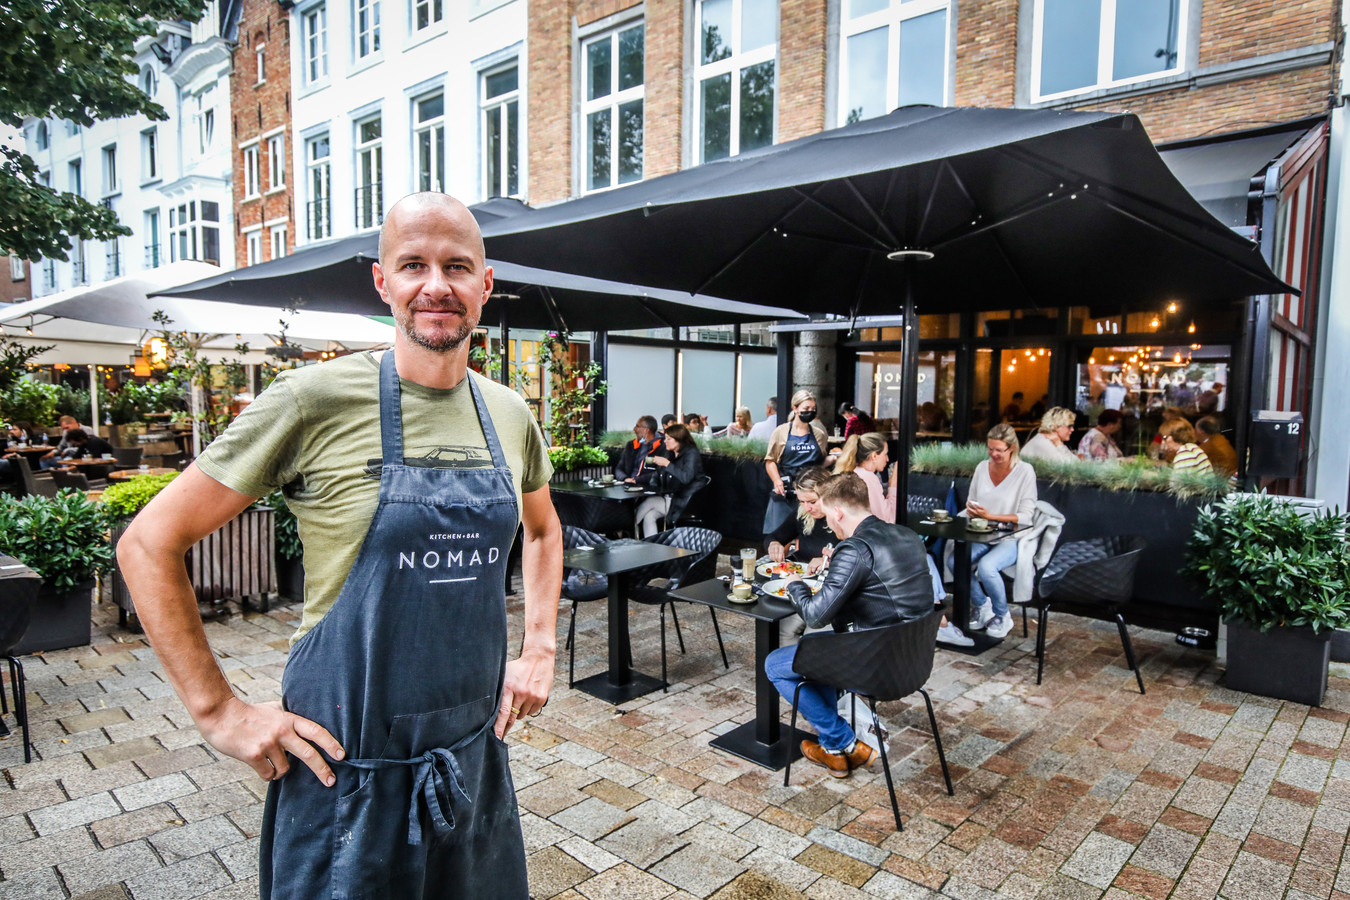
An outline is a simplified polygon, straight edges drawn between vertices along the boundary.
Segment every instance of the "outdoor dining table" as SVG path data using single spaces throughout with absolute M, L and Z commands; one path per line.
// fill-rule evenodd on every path
M 134 469 L 126 469 L 113 471 L 108 474 L 108 479 L 117 481 L 128 480 L 145 475 L 160 475 L 178 472 L 179 470 L 173 468 L 159 467 L 151 467 L 146 470 Z
M 906 525 L 921 536 L 954 541 L 953 568 L 954 588 L 952 622 L 976 642 L 974 652 L 981 652 L 1000 640 L 987 637 L 983 632 L 969 633 L 971 570 L 971 545 L 976 544 L 996 544 L 1004 540 L 1015 540 L 1017 534 L 1030 528 L 1029 524 L 1016 526 L 1012 528 L 996 527 L 986 531 L 975 531 L 968 528 L 968 518 L 956 515 L 946 522 L 935 521 L 923 513 L 918 512 L 909 514 Z
M 8 453 L 12 452 L 22 454 L 29 462 L 30 468 L 37 470 L 39 467 L 38 460 L 43 456 L 56 449 L 56 445 L 30 445 L 21 447 L 9 447 L 0 452 L 1 453 Z
M 555 495 L 565 495 L 568 500 L 554 500 L 563 524 L 572 525 L 603 534 L 633 527 L 633 507 L 637 501 L 655 493 L 628 489 L 634 486 L 617 481 L 611 484 L 601 484 L 578 480 L 549 483 L 550 491 Z
M 616 705 L 662 687 L 660 679 L 632 670 L 628 624 L 627 575 L 634 570 L 696 554 L 698 551 L 633 539 L 623 539 L 603 543 L 593 547 L 579 547 L 566 550 L 563 556 L 563 566 L 608 576 L 608 668 L 605 672 L 577 681 L 574 687 Z
M 764 664 L 768 654 L 779 647 L 779 622 L 797 612 L 790 601 L 757 592 L 754 603 L 740 603 L 729 600 L 730 585 L 720 579 L 711 579 L 668 592 L 673 598 L 752 618 L 755 622 L 755 719 L 712 739 L 710 745 L 772 770 L 782 769 L 787 763 L 789 752 L 794 760 L 800 757 L 800 741 L 815 737 L 810 733 L 782 725 L 780 718 L 780 696 L 765 672 Z
M 92 458 L 65 459 L 59 463 L 63 466 L 72 466 L 82 471 L 90 477 L 96 478 L 101 477 L 106 477 L 109 471 L 121 465 L 114 459 Z

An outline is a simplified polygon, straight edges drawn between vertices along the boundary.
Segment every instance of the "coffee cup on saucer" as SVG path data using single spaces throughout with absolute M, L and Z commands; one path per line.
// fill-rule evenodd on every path
M 738 599 L 749 599 L 753 593 L 753 589 L 751 583 L 739 582 L 733 585 L 732 590 L 733 595 Z
M 971 531 L 976 531 L 983 532 L 991 529 L 991 523 L 989 520 L 980 518 L 971 518 L 967 524 L 967 529 Z
M 950 518 L 950 513 L 944 508 L 935 508 L 931 510 L 931 519 L 935 522 L 947 522 Z
M 600 477 L 600 481 L 606 484 L 610 484 L 615 481 L 615 477 L 612 473 L 610 474 L 605 474 Z

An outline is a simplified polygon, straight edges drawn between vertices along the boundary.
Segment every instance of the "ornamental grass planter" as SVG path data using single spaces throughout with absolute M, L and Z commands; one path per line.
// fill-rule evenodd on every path
M 1275 627 L 1264 633 L 1242 622 L 1230 621 L 1227 625 L 1227 665 L 1225 685 L 1230 689 L 1317 707 L 1322 704 L 1327 690 L 1332 632 L 1316 634 L 1311 627 Z
M 45 582 L 40 589 L 27 630 L 12 651 L 12 655 L 19 656 L 41 651 L 50 651 L 90 645 L 91 641 L 91 615 L 94 580 L 87 580 L 65 594 L 58 594 Z

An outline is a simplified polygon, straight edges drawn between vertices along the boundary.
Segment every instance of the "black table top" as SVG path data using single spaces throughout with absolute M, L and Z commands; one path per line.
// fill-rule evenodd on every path
M 627 490 L 628 485 L 618 482 L 608 486 L 600 485 L 593 485 L 585 481 L 569 481 L 563 482 L 549 483 L 550 490 L 599 498 L 609 500 L 628 501 L 642 498 L 644 494 L 651 495 L 655 493 L 648 491 L 644 492 Z
M 670 591 L 670 596 L 681 600 L 698 603 L 764 621 L 776 622 L 796 613 L 796 609 L 789 601 L 761 593 L 756 594 L 757 600 L 753 603 L 737 603 L 727 598 L 732 586 L 720 579 L 711 579 Z
M 984 532 L 973 531 L 966 527 L 968 520 L 964 517 L 956 516 L 945 522 L 934 522 L 922 513 L 915 513 L 907 517 L 906 525 L 921 536 L 948 539 L 971 543 L 988 544 L 997 543 L 1008 537 L 1029 529 L 1031 525 L 1019 525 L 1010 529 L 996 527 Z
M 659 563 L 697 554 L 698 551 L 638 540 L 626 539 L 608 542 L 589 548 L 576 548 L 565 550 L 563 557 L 563 567 L 579 569 L 605 575 L 612 575 Z

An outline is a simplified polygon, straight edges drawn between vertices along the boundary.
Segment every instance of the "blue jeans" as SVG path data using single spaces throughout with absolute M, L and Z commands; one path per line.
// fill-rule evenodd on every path
M 994 615 L 999 616 L 1008 614 L 1006 590 L 999 571 L 1016 563 L 1018 554 L 1016 541 L 1005 538 L 997 544 L 976 544 L 971 547 L 972 577 L 971 590 L 971 607 L 972 613 L 986 602 L 991 602 Z
M 931 554 L 925 554 L 927 561 L 934 592 L 935 604 L 941 604 L 946 596 L 945 588 L 939 568 L 935 560 Z
M 838 691 L 834 688 L 812 683 L 803 686 L 798 697 L 798 708 L 806 720 L 816 729 L 820 745 L 827 750 L 840 753 L 855 741 L 855 732 L 837 712 Z M 793 668 L 797 646 L 793 645 L 773 650 L 765 660 L 765 672 L 781 695 L 790 703 L 799 684 L 804 680 Z

